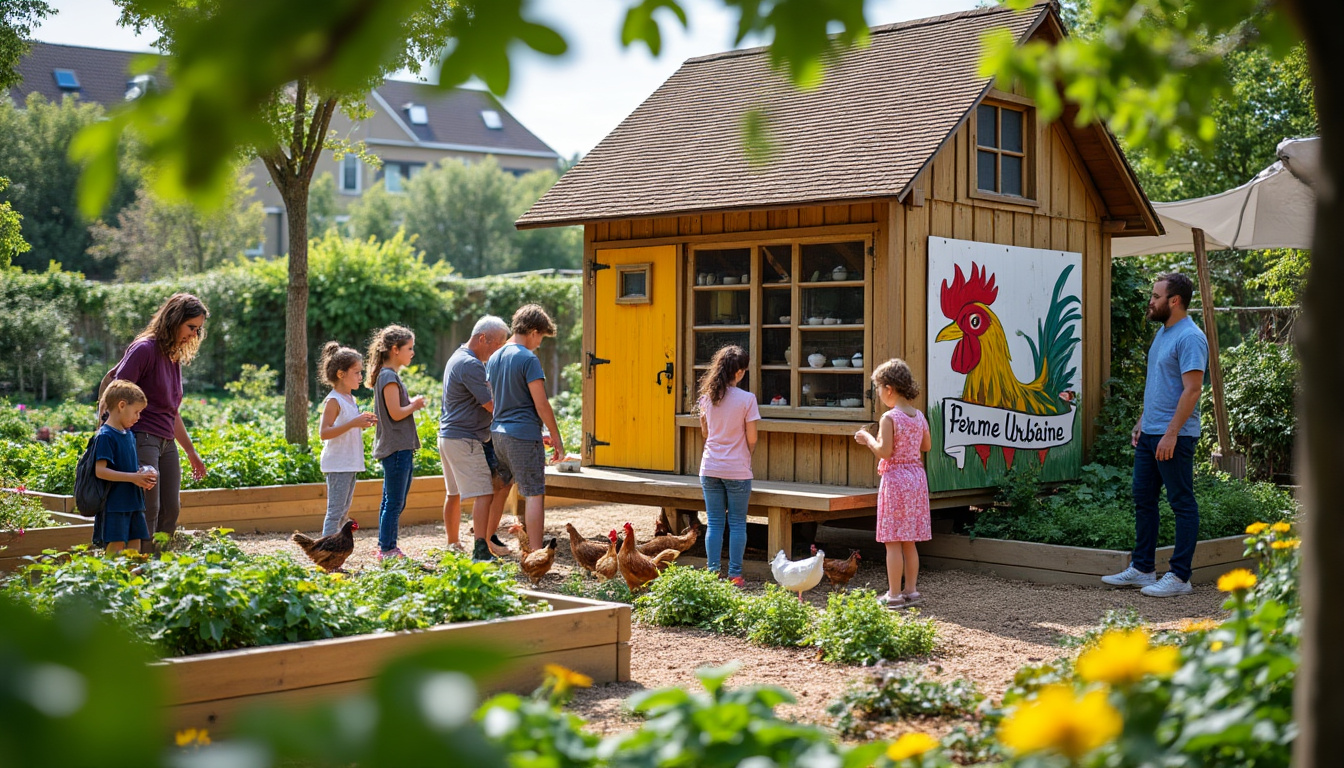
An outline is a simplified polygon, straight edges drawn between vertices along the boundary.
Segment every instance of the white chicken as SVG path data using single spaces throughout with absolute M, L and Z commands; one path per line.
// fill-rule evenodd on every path
M 814 556 L 795 562 L 789 560 L 781 549 L 771 563 L 772 574 L 777 583 L 789 591 L 797 593 L 800 601 L 802 600 L 801 593 L 817 586 L 825 573 L 823 567 L 825 556 L 824 550 L 817 550 Z

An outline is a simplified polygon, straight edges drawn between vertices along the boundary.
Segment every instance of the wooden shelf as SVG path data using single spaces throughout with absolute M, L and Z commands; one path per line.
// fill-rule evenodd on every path
M 805 367 L 799 369 L 800 373 L 807 374 L 811 373 L 824 374 L 838 374 L 843 373 L 854 374 L 856 373 L 861 374 L 865 372 L 863 368 L 855 368 L 851 367 L 839 368 L 829 366 L 819 367 L 821 368 Z
M 784 329 L 786 330 L 792 327 L 790 324 L 762 324 L 760 327 L 763 329 Z
M 730 291 L 741 290 L 747 290 L 753 287 L 752 283 L 745 284 L 739 283 L 737 284 L 723 285 L 719 284 L 711 285 L 696 285 L 692 287 L 696 291 L 721 291 L 726 290 Z
M 785 364 L 763 364 L 759 366 L 760 370 L 780 370 L 787 371 L 792 370 L 792 366 Z
M 800 283 L 801 288 L 818 288 L 833 287 L 837 288 L 854 287 L 865 287 L 865 281 L 861 279 L 859 280 L 831 281 L 825 280 L 815 281 L 809 281 Z
M 756 422 L 758 431 L 774 432 L 841 435 L 853 435 L 855 430 L 870 420 L 861 417 L 846 421 L 811 418 L 763 418 Z M 801 409 L 790 406 L 779 406 L 759 405 L 760 410 L 763 414 L 773 411 L 842 412 L 846 414 L 867 415 L 865 408 L 832 408 L 813 406 Z M 700 428 L 699 416 L 692 414 L 680 414 L 675 417 L 675 422 L 678 427 Z
M 752 326 L 748 324 L 739 325 L 739 324 L 728 325 L 720 324 L 712 325 L 699 325 L 693 326 L 693 330 L 697 332 L 749 332 Z
M 799 329 L 805 331 L 863 331 L 866 327 L 862 324 L 854 324 L 843 324 L 821 325 L 799 324 Z
M 790 289 L 794 284 L 790 282 L 768 282 L 761 285 L 766 289 Z

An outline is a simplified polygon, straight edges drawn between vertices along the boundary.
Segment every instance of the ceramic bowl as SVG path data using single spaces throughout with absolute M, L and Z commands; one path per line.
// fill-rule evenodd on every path
M 836 267 L 831 274 L 832 280 L 837 281 L 843 281 L 847 279 L 849 274 L 846 268 L 842 267 Z
M 860 407 L 862 403 L 862 400 L 858 398 L 845 398 L 840 401 L 840 406 L 848 408 Z
M 847 358 L 835 358 L 830 361 L 832 366 L 838 368 L 846 368 L 850 367 L 850 360 Z
M 807 319 L 808 325 L 816 326 L 821 325 L 825 322 L 825 319 L 820 317 L 811 317 Z
M 819 368 L 824 367 L 827 361 L 826 357 L 822 354 L 818 353 L 814 353 L 807 358 L 809 365 L 813 368 Z
M 737 285 L 739 282 L 739 278 L 732 276 L 727 276 L 722 279 L 722 285 Z
M 788 324 L 791 320 L 791 315 L 786 315 L 784 316 L 780 316 L 779 320 L 780 324 Z
M 824 318 L 824 325 L 835 325 L 840 324 L 841 321 L 837 318 Z

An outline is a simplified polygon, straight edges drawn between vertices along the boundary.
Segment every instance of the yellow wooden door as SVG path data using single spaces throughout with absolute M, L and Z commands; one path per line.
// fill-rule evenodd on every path
M 599 466 L 670 471 L 675 468 L 675 417 L 676 331 L 676 246 L 597 250 L 596 261 L 609 267 L 596 272 L 594 356 L 610 362 L 595 365 L 593 386 L 594 406 L 593 438 L 609 445 L 594 444 L 593 462 Z M 675 375 L 662 375 L 669 370 Z

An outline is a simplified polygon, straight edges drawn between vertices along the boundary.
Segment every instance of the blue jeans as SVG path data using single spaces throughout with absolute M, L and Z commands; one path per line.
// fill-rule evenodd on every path
M 399 518 L 404 509 L 412 477 L 414 451 L 408 449 L 395 452 L 381 460 L 384 476 L 383 492 L 380 511 L 378 540 L 380 549 L 386 551 L 396 548 L 399 529 Z
M 1132 566 L 1147 574 L 1155 571 L 1155 556 L 1159 527 L 1159 494 L 1165 485 L 1168 502 L 1175 515 L 1175 546 L 1170 562 L 1170 571 L 1185 582 L 1190 580 L 1193 556 L 1198 538 L 1198 508 L 1193 487 L 1193 459 L 1197 437 L 1179 436 L 1171 459 L 1159 462 L 1154 454 L 1162 435 L 1141 434 L 1135 452 L 1132 490 L 1136 515 L 1136 545 L 1132 555 Z
M 707 525 L 705 544 L 708 567 L 717 572 L 720 568 L 726 521 L 729 537 L 729 554 L 728 577 L 741 576 L 747 536 L 747 513 L 752 484 L 751 480 L 735 480 L 702 476 L 701 483 L 707 511 Z

